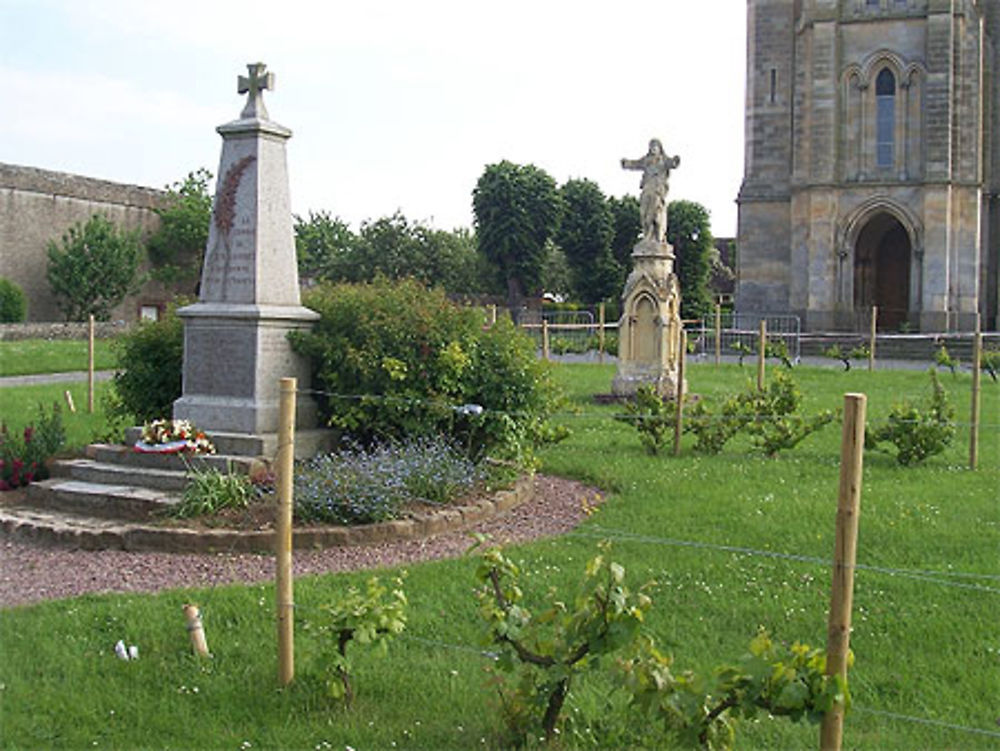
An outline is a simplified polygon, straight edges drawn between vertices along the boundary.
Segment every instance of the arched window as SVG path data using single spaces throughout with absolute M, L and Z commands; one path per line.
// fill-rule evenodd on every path
M 876 166 L 885 168 L 893 166 L 894 160 L 896 79 L 890 69 L 886 68 L 881 70 L 876 79 Z

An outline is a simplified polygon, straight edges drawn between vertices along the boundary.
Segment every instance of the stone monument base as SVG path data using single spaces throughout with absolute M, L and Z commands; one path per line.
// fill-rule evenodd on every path
M 678 393 L 678 372 L 662 368 L 658 365 L 646 365 L 632 362 L 621 364 L 612 382 L 612 394 L 617 397 L 624 398 L 633 397 L 641 386 L 646 385 L 652 386 L 659 395 L 668 399 L 675 399 Z
M 318 426 L 318 410 L 314 399 L 301 391 L 310 389 L 310 374 L 307 362 L 292 350 L 287 334 L 294 331 L 309 330 L 319 314 L 300 306 L 271 306 L 198 303 L 178 310 L 178 314 L 184 321 L 184 351 L 183 396 L 174 402 L 173 415 L 174 419 L 188 419 L 207 432 L 236 433 L 262 435 L 277 432 L 280 407 L 280 377 L 296 377 L 299 391 L 296 401 L 296 429 L 307 430 Z

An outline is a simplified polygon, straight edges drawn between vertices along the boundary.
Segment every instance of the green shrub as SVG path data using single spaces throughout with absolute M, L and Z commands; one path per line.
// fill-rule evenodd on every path
M 49 475 L 46 461 L 58 452 L 65 443 L 65 433 L 59 403 L 54 403 L 50 414 L 46 414 L 44 407 L 39 405 L 37 424 L 25 426 L 20 434 L 12 434 L 5 423 L 0 423 L 0 491 L 12 490 L 35 481 L 46 479 Z
M 744 392 L 724 400 L 717 413 L 706 399 L 698 402 L 689 413 L 683 430 L 696 436 L 695 452 L 717 454 L 727 441 L 743 429 L 751 435 L 754 446 L 773 456 L 780 450 L 793 448 L 809 435 L 833 420 L 834 414 L 829 410 L 823 410 L 809 417 L 797 414 L 803 396 L 790 376 L 778 370 L 764 391 L 760 391 L 750 383 Z
M 639 433 L 640 440 L 647 452 L 654 455 L 658 453 L 665 443 L 668 431 L 675 418 L 675 408 L 671 408 L 650 384 L 643 384 L 638 388 L 634 398 L 624 403 L 625 414 L 616 416 L 616 420 L 633 425 Z
M 988 373 L 995 383 L 998 379 L 998 371 L 1000 371 L 1000 349 L 990 349 L 984 348 L 981 352 L 981 370 Z
M 867 346 L 863 344 L 859 344 L 847 351 L 842 350 L 839 344 L 835 343 L 823 351 L 823 355 L 830 358 L 839 360 L 843 362 L 845 372 L 851 370 L 851 359 L 866 359 L 869 355 L 869 350 Z
M 304 303 L 322 315 L 312 331 L 292 334 L 293 348 L 311 359 L 316 387 L 324 391 L 319 400 L 325 421 L 352 439 L 366 445 L 442 433 L 477 457 L 485 453 L 526 461 L 537 443 L 557 437 L 547 420 L 559 401 L 547 364 L 537 361 L 533 342 L 504 318 L 483 331 L 480 311 L 451 304 L 440 289 L 429 290 L 413 280 L 393 281 L 379 279 L 371 283 L 323 285 L 308 293 Z
M 616 652 L 627 650 L 639 636 L 644 617 L 652 603 L 645 591 L 652 583 L 632 592 L 625 586 L 625 568 L 610 558 L 610 542 L 600 545 L 600 552 L 586 564 L 584 577 L 576 591 L 560 597 L 551 589 L 545 604 L 535 613 L 525 600 L 521 569 L 499 547 L 491 547 L 482 553 L 476 575 L 480 586 L 477 592 L 481 615 L 487 626 L 486 639 L 499 650 L 494 668 L 505 722 L 510 732 L 512 745 L 520 745 L 529 733 L 544 731 L 546 741 L 552 741 L 560 731 L 563 706 L 573 686 L 587 672 L 603 666 L 602 657 L 609 663 Z M 508 682 L 504 676 L 514 672 L 516 680 Z
M 722 403 L 717 414 L 708 400 L 703 399 L 698 401 L 688 412 L 684 422 L 683 432 L 694 434 L 696 439 L 694 450 L 699 453 L 716 454 L 720 452 L 727 442 L 745 427 L 751 416 L 741 395 L 734 395 L 726 398 Z
M 0 277 L 0 323 L 18 323 L 25 320 L 27 311 L 27 304 L 25 295 L 21 287 L 14 282 L 6 278 Z
M 117 363 L 113 384 L 118 398 L 112 405 L 115 417 L 125 416 L 141 423 L 171 416 L 173 403 L 182 394 L 183 342 L 183 325 L 172 306 L 161 320 L 154 322 L 144 322 L 119 338 L 114 345 Z
M 334 604 L 326 607 L 330 620 L 327 630 L 335 644 L 329 643 L 325 649 L 323 656 L 328 672 L 327 687 L 334 698 L 343 699 L 348 708 L 352 703 L 354 694 L 350 679 L 351 662 L 347 654 L 347 646 L 353 641 L 361 645 L 371 645 L 376 654 L 385 656 L 389 641 L 406 628 L 408 602 L 403 587 L 404 570 L 401 576 L 393 578 L 392 582 L 395 586 L 391 590 L 376 577 L 368 579 L 364 593 L 352 585 Z
M 823 410 L 811 416 L 801 416 L 798 412 L 803 396 L 791 377 L 778 370 L 764 391 L 748 391 L 743 395 L 744 403 L 749 418 L 745 429 L 751 434 L 754 445 L 769 456 L 775 456 L 780 450 L 793 448 L 804 439 L 833 420 L 834 414 L 831 410 Z
M 940 347 L 935 353 L 934 360 L 936 365 L 948 368 L 954 377 L 960 363 L 958 359 L 952 357 L 945 344 L 942 343 Z
M 866 448 L 879 448 L 879 443 L 890 443 L 895 445 L 897 462 L 905 466 L 922 462 L 929 457 L 942 452 L 953 440 L 956 430 L 953 423 L 954 409 L 937 377 L 936 371 L 932 368 L 929 372 L 932 384 L 932 393 L 926 405 L 923 409 L 906 401 L 893 405 L 888 418 L 883 422 L 868 428 L 866 432 Z

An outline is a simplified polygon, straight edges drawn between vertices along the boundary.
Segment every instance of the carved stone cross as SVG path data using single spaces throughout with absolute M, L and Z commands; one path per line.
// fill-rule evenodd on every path
M 248 76 L 238 76 L 238 94 L 248 93 L 248 100 L 241 114 L 241 118 L 251 118 L 268 119 L 268 114 L 263 102 L 262 95 L 263 90 L 274 90 L 275 84 L 275 74 L 266 71 L 266 64 L 258 62 L 247 65 Z

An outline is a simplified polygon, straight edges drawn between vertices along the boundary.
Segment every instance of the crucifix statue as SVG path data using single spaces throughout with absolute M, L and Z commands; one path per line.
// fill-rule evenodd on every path
M 266 71 L 266 64 L 258 62 L 247 65 L 248 71 L 248 76 L 238 76 L 238 94 L 248 93 L 247 103 L 241 113 L 241 118 L 251 118 L 268 119 L 268 114 L 263 102 L 262 95 L 263 89 L 274 91 L 275 83 L 275 77 L 273 73 Z
M 640 215 L 644 240 L 661 245 L 666 242 L 668 181 L 671 170 L 679 165 L 680 160 L 678 156 L 670 157 L 665 154 L 661 142 L 657 139 L 651 139 L 648 153 L 640 159 L 621 159 L 622 169 L 642 170 L 640 204 Z

